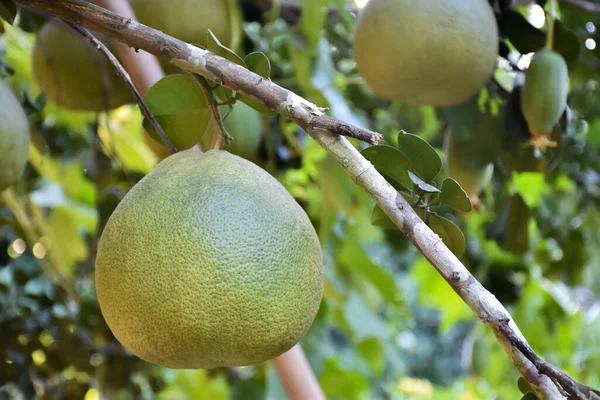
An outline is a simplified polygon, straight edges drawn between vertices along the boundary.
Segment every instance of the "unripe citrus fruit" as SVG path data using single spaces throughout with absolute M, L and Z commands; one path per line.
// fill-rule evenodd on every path
M 20 103 L 6 82 L 0 80 L 0 179 L 0 192 L 13 185 L 18 181 L 22 174 L 28 159 L 28 154 L 30 138 L 29 124 L 25 113 Z
M 125 84 L 116 73 L 113 67 L 106 59 L 92 44 L 65 25 L 53 21 L 47 23 L 38 31 L 34 45 L 32 65 L 34 79 L 50 100 L 60 106 L 74 110 L 91 111 L 103 111 L 113 109 L 132 101 L 131 93 Z
M 114 335 L 126 348 L 144 360 L 170 368 L 209 368 L 255 364 L 274 358 L 293 347 L 311 326 L 318 310 L 323 290 L 323 261 L 319 240 L 307 215 L 279 182 L 266 172 L 250 162 L 224 151 L 199 152 L 191 148 L 166 158 L 127 194 L 108 221 L 100 241 L 96 266 L 96 290 L 102 313 Z
M 168 0 L 130 0 L 131 5 L 138 20 L 142 23 L 186 42 L 206 46 L 208 29 L 210 29 L 223 45 L 229 47 L 236 47 L 240 39 L 241 33 L 241 11 L 236 7 L 230 7 L 231 2 L 224 0 L 179 0 L 175 2 Z
M 560 54 L 545 48 L 534 55 L 525 76 L 525 82 L 521 94 L 521 108 L 531 133 L 533 137 L 548 136 L 561 117 L 567 104 L 568 86 L 568 70 L 566 62 Z
M 455 104 L 462 102 L 480 90 L 493 73 L 498 50 L 498 29 L 494 14 L 487 0 L 371 0 L 359 15 L 354 40 L 354 51 L 358 69 L 368 83 L 381 97 L 406 103 L 437 106 Z

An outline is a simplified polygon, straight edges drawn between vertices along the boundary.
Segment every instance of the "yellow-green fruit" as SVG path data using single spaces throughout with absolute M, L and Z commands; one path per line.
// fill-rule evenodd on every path
M 60 106 L 74 110 L 89 111 L 103 111 L 113 109 L 132 101 L 132 95 L 123 81 L 119 78 L 111 64 L 92 44 L 65 25 L 55 22 L 48 22 L 38 31 L 34 45 L 32 65 L 34 79 L 50 100 Z
M 176 5 L 170 0 L 130 0 L 131 5 L 138 20 L 142 23 L 186 42 L 206 46 L 208 29 L 210 29 L 223 45 L 229 47 L 236 47 L 240 39 L 241 31 L 241 21 L 240 10 L 236 7 L 228 7 L 232 2 L 224 0 L 177 0 Z
M 191 148 L 166 158 L 127 194 L 108 221 L 100 241 L 96 266 L 96 290 L 102 313 L 113 334 L 127 349 L 146 361 L 170 368 L 208 368 L 256 364 L 273 358 L 292 348 L 311 326 L 319 307 L 323 289 L 323 260 L 319 240 L 307 215 L 279 182 L 265 171 L 248 161 L 224 151 L 199 152 Z
M 493 73 L 498 51 L 498 29 L 494 14 L 487 0 L 370 0 L 359 16 L 355 32 L 354 51 L 358 69 L 368 83 L 381 97 L 406 103 L 437 106 L 456 104 L 465 100 L 481 89 Z
M 545 136 L 549 135 L 553 128 L 559 121 L 566 107 L 568 91 L 568 69 L 565 61 L 562 56 L 552 50 L 544 49 L 535 54 L 526 73 L 524 85 L 521 94 L 522 103 L 521 108 L 531 133 L 534 137 Z
M 446 171 L 448 176 L 456 180 L 472 199 L 476 198 L 486 185 L 489 184 L 493 174 L 494 167 L 493 163 L 482 163 L 477 161 L 477 155 L 471 152 L 469 146 L 458 141 L 451 132 L 446 136 L 444 145 L 447 158 L 446 161 Z
M 228 132 L 234 139 L 228 146 L 222 145 L 223 149 L 233 154 L 237 155 L 253 162 L 259 162 L 259 158 L 258 153 L 262 137 L 262 121 L 260 113 L 244 103 L 239 101 L 235 105 L 233 110 L 229 116 L 224 120 L 224 126 Z M 212 120 L 201 140 L 201 143 L 204 149 L 209 149 L 215 132 L 214 122 Z M 227 112 L 227 107 L 220 107 L 221 116 Z
M 29 124 L 23 108 L 7 83 L 0 79 L 0 192 L 13 185 L 18 181 L 22 174 L 28 158 L 28 153 L 30 138 Z

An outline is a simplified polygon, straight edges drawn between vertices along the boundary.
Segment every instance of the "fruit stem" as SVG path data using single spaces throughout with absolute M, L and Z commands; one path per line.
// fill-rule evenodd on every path
M 207 100 L 211 117 L 215 123 L 215 132 L 213 137 L 213 141 L 210 148 L 218 151 L 222 143 L 224 140 L 226 145 L 230 144 L 233 138 L 227 131 L 223 124 L 223 120 L 221 117 L 218 109 L 218 105 L 213 92 L 207 80 L 203 76 L 193 73 L 189 73 L 198 84 L 202 90 Z
M 554 43 L 554 35 L 555 21 L 557 18 L 557 0 L 549 0 L 549 10 L 547 13 L 548 25 L 546 45 L 546 49 L 552 50 Z

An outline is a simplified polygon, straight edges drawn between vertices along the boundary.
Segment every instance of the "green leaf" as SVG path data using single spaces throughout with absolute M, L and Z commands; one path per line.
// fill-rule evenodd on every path
M 268 58 L 264 53 L 260 52 L 254 52 L 247 55 L 244 59 L 245 64 L 249 70 L 267 79 L 270 79 L 271 67 L 270 62 Z
M 329 0 L 301 0 L 302 18 L 300 22 L 302 31 L 308 41 L 310 49 L 315 49 L 322 35 L 322 30 L 325 23 L 328 11 Z
M 408 190 L 412 190 L 414 184 L 407 173 L 412 167 L 408 158 L 400 151 L 393 147 L 385 145 L 377 145 L 366 148 L 361 152 L 364 157 L 372 163 L 378 171 L 401 185 Z
M 411 170 L 423 180 L 426 182 L 432 181 L 442 169 L 442 161 L 440 157 L 433 147 L 426 141 L 415 135 L 401 131 L 398 137 L 398 149 L 407 156 L 411 163 L 413 168 Z
M 393 222 L 383 211 L 380 207 L 376 205 L 373 210 L 371 218 L 371 222 L 374 226 L 378 226 L 384 229 L 388 229 L 393 230 L 397 229 L 397 227 Z
M 269 60 L 265 54 L 260 52 L 254 52 L 245 57 L 244 61 L 247 68 L 251 71 L 266 79 L 270 79 L 271 68 Z M 236 98 L 258 111 L 269 116 L 273 116 L 277 114 L 271 110 L 262 103 L 251 97 L 237 92 Z
M 207 49 L 215 54 L 241 66 L 245 66 L 244 62 L 235 52 L 223 45 L 210 29 L 209 29 L 207 33 Z M 221 86 L 215 89 L 215 94 L 223 101 L 225 101 L 234 95 L 231 89 Z
M 533 390 L 528 381 L 523 377 L 519 377 L 517 384 L 519 389 L 523 395 Z
M 519 173 L 513 172 L 513 180 L 518 192 L 529 208 L 536 208 L 540 203 L 540 202 L 545 195 L 552 193 L 552 189 L 546 181 L 544 173 L 528 172 Z
M 454 223 L 447 219 L 436 214 L 430 214 L 429 226 L 442 240 L 447 247 L 459 258 L 464 253 L 466 246 L 465 238 L 461 230 Z
M 442 194 L 439 198 L 440 202 L 441 202 L 459 211 L 468 212 L 472 211 L 472 204 L 467 194 L 462 188 L 457 181 L 451 178 L 446 178 L 443 182 L 441 190 Z
M 149 90 L 144 99 L 150 111 L 160 124 L 162 128 L 178 150 L 189 149 L 199 142 L 207 127 L 210 117 L 207 100 L 202 90 L 190 76 L 178 74 L 167 76 L 159 81 Z M 161 138 L 148 120 L 144 119 L 143 126 L 156 141 L 162 143 Z
M 430 193 L 440 193 L 440 190 L 433 186 L 427 183 L 413 173 L 409 171 L 408 173 L 411 180 L 418 188 L 425 192 Z
M 357 348 L 358 352 L 365 358 L 373 370 L 374 374 L 380 375 L 384 371 L 386 357 L 385 356 L 385 349 L 384 345 L 381 341 L 374 337 L 370 337 L 365 339 L 359 343 L 358 342 Z
M 13 24 L 15 18 L 17 14 L 17 8 L 16 4 L 14 0 L 0 0 L 0 18 L 8 22 L 9 24 Z

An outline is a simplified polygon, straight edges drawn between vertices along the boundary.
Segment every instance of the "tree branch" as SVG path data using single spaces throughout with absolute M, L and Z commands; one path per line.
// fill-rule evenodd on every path
M 540 366 L 536 353 L 520 351 L 530 347 L 507 311 L 499 301 L 483 287 L 441 240 L 418 216 L 406 201 L 358 151 L 348 140 L 338 135 L 339 130 L 356 128 L 325 115 L 322 109 L 293 93 L 264 78 L 207 51 L 181 41 L 163 33 L 90 4 L 82 0 L 19 0 L 17 1 L 73 23 L 77 23 L 136 48 L 141 48 L 155 55 L 166 57 L 175 65 L 258 100 L 270 109 L 295 122 L 304 129 L 339 162 L 356 183 L 368 193 L 395 224 L 430 262 L 461 298 L 492 331 L 514 364 L 541 398 L 559 399 L 567 397 L 560 392 L 565 391 L 576 399 L 583 395 L 575 380 L 567 376 L 565 382 L 557 383 Z
M 96 38 L 86 29 L 78 25 L 78 24 L 67 21 L 68 25 L 83 36 L 97 48 L 108 60 L 113 66 L 118 74 L 125 82 L 131 91 L 144 116 L 149 120 L 165 144 L 173 154 L 178 151 L 164 131 L 159 123 L 144 102 L 142 97 L 133 83 L 128 73 L 113 54 L 108 49 L 105 45 Z

